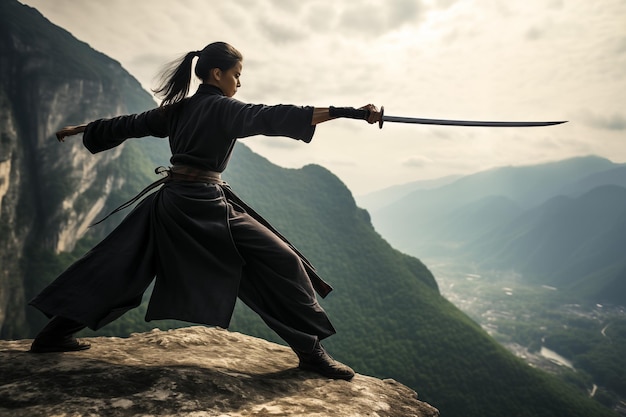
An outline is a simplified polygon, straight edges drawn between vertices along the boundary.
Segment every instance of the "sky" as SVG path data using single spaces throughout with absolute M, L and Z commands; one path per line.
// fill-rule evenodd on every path
M 310 144 L 283 138 L 252 137 L 243 140 L 248 146 L 277 165 L 295 169 L 308 164 L 321 164 L 340 178 L 357 196 L 398 184 L 472 173 L 496 167 L 527 165 L 593 154 L 621 163 L 626 161 L 626 0 L 528 0 L 516 2 L 501 0 L 179 0 L 118 0 L 96 1 L 68 0 L 23 0 L 48 18 L 97 50 L 120 62 L 149 92 L 164 64 L 214 41 L 226 41 L 243 53 L 242 86 L 235 98 L 249 103 L 358 107 L 370 103 L 384 107 L 387 115 L 445 119 L 522 121 L 569 120 L 566 124 L 548 127 L 510 128 L 454 127 L 384 123 L 383 130 L 362 121 L 339 119 L 319 125 Z

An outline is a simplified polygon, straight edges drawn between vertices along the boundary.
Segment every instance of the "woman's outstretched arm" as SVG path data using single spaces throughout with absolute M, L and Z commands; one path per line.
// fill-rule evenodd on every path
M 314 107 L 311 123 L 311 125 L 316 125 L 320 123 L 335 119 L 335 117 L 330 116 L 329 108 Z M 369 110 L 369 115 L 366 121 L 371 124 L 379 122 L 381 115 L 378 109 L 373 104 L 369 104 L 358 109 L 363 110 Z

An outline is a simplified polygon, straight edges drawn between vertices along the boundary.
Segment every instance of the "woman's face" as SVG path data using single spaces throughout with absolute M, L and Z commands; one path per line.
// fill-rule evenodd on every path
M 242 65 L 241 60 L 235 64 L 235 66 L 226 71 L 224 71 L 217 69 L 213 72 L 214 76 L 212 78 L 208 83 L 216 86 L 221 89 L 224 94 L 228 97 L 233 97 L 241 85 L 240 80 L 242 69 Z

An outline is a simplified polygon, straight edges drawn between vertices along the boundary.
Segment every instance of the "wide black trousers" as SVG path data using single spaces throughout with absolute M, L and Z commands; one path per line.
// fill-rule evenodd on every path
M 325 312 L 316 299 L 315 292 L 299 256 L 281 239 L 234 203 L 229 204 L 229 223 L 234 242 L 245 262 L 238 297 L 261 317 L 268 326 L 272 329 L 294 349 L 304 352 L 312 351 L 316 341 L 332 335 L 335 331 Z
M 331 289 L 310 268 L 292 246 L 227 188 L 213 184 L 171 182 L 140 203 L 107 238 L 69 268 L 30 303 L 49 316 L 61 316 L 84 323 L 94 329 L 104 326 L 138 304 L 144 291 L 156 274 L 156 281 L 145 320 L 172 318 L 190 322 L 228 327 L 237 296 L 255 312 L 283 339 L 294 349 L 304 352 L 312 351 L 316 341 L 334 334 L 335 330 L 318 302 L 311 278 L 314 273 L 315 282 L 325 295 Z

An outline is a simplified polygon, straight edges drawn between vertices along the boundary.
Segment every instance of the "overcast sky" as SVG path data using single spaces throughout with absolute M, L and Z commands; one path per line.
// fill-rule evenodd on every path
M 236 97 L 244 102 L 271 104 L 358 106 L 370 103 L 384 106 L 388 115 L 452 119 L 499 120 L 570 120 L 566 125 L 538 128 L 478 128 L 385 124 L 383 130 L 356 120 L 338 120 L 320 125 L 311 144 L 280 138 L 253 137 L 244 140 L 251 148 L 280 166 L 299 167 L 312 162 L 324 166 L 340 177 L 356 195 L 396 184 L 454 174 L 466 174 L 502 165 L 523 165 L 591 154 L 600 155 L 617 162 L 626 162 L 626 0 L 527 0 L 523 1 L 487 0 L 224 0 L 132 0 L 83 1 L 77 0 L 23 0 L 53 22 L 119 62 L 149 90 L 163 64 L 217 40 L 229 42 L 244 54 L 242 86 Z

